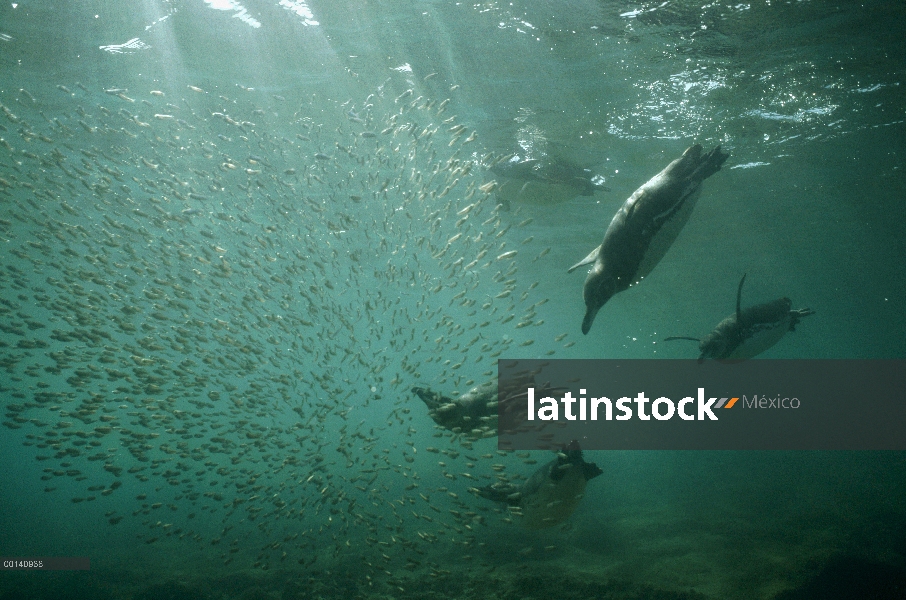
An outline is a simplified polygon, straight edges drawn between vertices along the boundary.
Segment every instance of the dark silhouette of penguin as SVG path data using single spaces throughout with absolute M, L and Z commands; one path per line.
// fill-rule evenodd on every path
M 736 312 L 719 323 L 714 330 L 703 338 L 681 336 L 667 337 L 665 341 L 684 339 L 699 342 L 700 355 L 698 361 L 701 362 L 708 358 L 720 360 L 742 360 L 754 357 L 776 344 L 788 331 L 794 331 L 801 318 L 815 313 L 809 308 L 793 310 L 791 300 L 785 297 L 769 302 L 741 309 L 741 292 L 746 275 L 744 274 L 738 286 L 736 306 Z
M 455 399 L 444 396 L 425 387 L 413 387 L 411 391 L 417 395 L 428 407 L 430 416 L 438 425 L 455 433 L 462 433 L 473 440 L 496 435 L 498 404 L 497 400 L 498 388 L 496 380 L 475 387 Z
M 538 159 L 523 159 L 514 154 L 509 160 L 495 164 L 490 170 L 496 175 L 510 179 L 527 182 L 535 182 L 568 186 L 583 196 L 592 196 L 598 191 L 610 191 L 601 183 L 604 179 L 596 175 L 590 170 L 563 159 L 548 159 L 543 161 Z
M 426 387 L 417 386 L 410 389 L 428 406 L 430 417 L 441 427 L 474 441 L 483 438 L 497 435 L 498 418 L 500 414 L 512 421 L 524 421 L 526 417 L 526 405 L 525 401 L 527 388 L 532 387 L 543 396 L 556 394 L 567 389 L 553 387 L 548 383 L 536 383 L 533 372 L 512 373 L 506 378 L 502 397 L 497 396 L 500 392 L 497 379 L 473 387 L 467 392 L 454 398 L 447 397 Z
M 701 145 L 694 145 L 686 150 L 680 158 L 673 161 L 662 171 L 635 191 L 617 212 L 606 231 L 602 243 L 581 261 L 571 267 L 569 273 L 583 265 L 592 264 L 584 285 L 583 293 L 587 311 L 582 324 L 582 334 L 587 334 L 600 308 L 614 295 L 637 283 L 650 273 L 676 239 L 689 217 L 699 196 L 702 182 L 718 171 L 729 155 L 720 151 L 720 145 L 703 155 Z
M 470 491 L 482 497 L 514 507 L 514 512 L 521 515 L 521 524 L 528 529 L 539 529 L 551 527 L 563 522 L 571 516 L 583 496 L 588 481 L 602 474 L 602 470 L 595 464 L 586 462 L 583 458 L 581 449 L 576 441 L 572 442 L 557 454 L 557 458 L 538 469 L 531 477 L 520 486 L 507 482 L 500 482 L 480 488 L 470 488 Z

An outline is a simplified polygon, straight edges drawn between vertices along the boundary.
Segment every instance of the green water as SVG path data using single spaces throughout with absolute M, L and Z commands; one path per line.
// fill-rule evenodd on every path
M 88 573 L 1 573 L 0 598 L 723 598 L 902 597 L 906 556 L 906 461 L 893 452 L 585 452 L 605 473 L 590 482 L 577 511 L 562 526 L 526 532 L 507 511 L 467 491 L 500 475 L 529 477 L 550 453 L 498 453 L 494 437 L 471 443 L 436 427 L 410 387 L 423 384 L 451 396 L 495 376 L 497 358 L 694 358 L 694 347 L 660 342 L 667 335 L 702 335 L 733 310 L 738 278 L 746 272 L 745 304 L 785 297 L 816 311 L 763 356 L 773 358 L 904 358 L 904 248 L 905 11 L 901 3 L 750 2 L 420 2 L 120 0 L 104 2 L 6 2 L 0 8 L 0 380 L 3 409 L 0 550 L 3 556 L 89 556 Z M 694 143 L 731 153 L 720 172 L 708 179 L 691 219 L 661 263 L 642 284 L 613 297 L 583 337 L 582 274 L 565 271 L 594 247 L 624 199 Z M 583 169 L 605 188 L 587 196 L 563 181 L 505 181 L 488 170 L 495 160 L 510 155 Z

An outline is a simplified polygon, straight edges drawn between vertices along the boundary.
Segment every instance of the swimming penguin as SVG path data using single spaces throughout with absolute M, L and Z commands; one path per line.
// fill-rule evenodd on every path
M 425 387 L 413 387 L 411 391 L 420 397 L 429 408 L 429 415 L 438 425 L 455 433 L 464 433 L 468 437 L 475 439 L 496 435 L 497 407 L 497 381 L 491 381 L 475 387 L 453 400 Z
M 583 458 L 578 442 L 573 441 L 557 454 L 557 458 L 538 469 L 531 477 L 520 486 L 500 482 L 480 488 L 470 488 L 471 492 L 488 499 L 506 504 L 511 507 L 519 507 L 512 512 L 521 514 L 521 524 L 528 529 L 542 529 L 560 524 L 571 516 L 583 496 L 588 481 L 602 474 L 602 470 L 595 464 L 586 462 Z
M 535 170 L 541 165 L 539 159 L 524 159 L 517 155 L 513 155 L 507 160 L 502 160 L 490 167 L 490 171 L 496 175 L 513 179 L 517 179 L 525 181 L 534 181 L 542 179 Z
M 496 435 L 498 416 L 498 382 L 494 380 L 474 387 L 456 398 L 450 398 L 424 387 L 414 387 L 410 390 L 424 401 L 429 409 L 429 416 L 440 426 L 458 434 L 462 433 L 469 439 L 475 440 Z M 540 395 L 553 395 L 562 389 L 552 387 L 548 384 L 535 384 L 532 374 L 520 374 L 512 377 L 504 394 L 504 406 L 506 410 L 525 409 L 525 395 L 528 387 L 535 387 Z
M 790 299 L 785 297 L 741 310 L 741 292 L 746 275 L 744 274 L 738 286 L 736 306 L 736 313 L 726 318 L 717 325 L 713 331 L 701 339 L 683 336 L 667 337 L 665 341 L 685 339 L 699 342 L 700 355 L 698 361 L 702 362 L 707 358 L 722 360 L 741 360 L 751 358 L 763 352 L 774 345 L 789 331 L 794 331 L 801 318 L 815 313 L 808 308 L 791 310 L 792 303 Z
M 542 161 L 538 159 L 523 159 L 517 155 L 513 155 L 509 160 L 497 163 L 489 169 L 495 174 L 502 177 L 529 182 L 533 181 L 555 185 L 564 185 L 575 189 L 581 196 L 592 196 L 597 190 L 609 191 L 603 184 L 603 178 L 597 176 L 590 170 L 563 159 L 546 160 Z
M 700 193 L 701 183 L 719 170 L 729 154 L 720 152 L 720 145 L 702 156 L 702 146 L 694 145 L 686 150 L 680 158 L 673 161 L 662 171 L 634 192 L 617 212 L 606 231 L 602 243 L 581 261 L 571 267 L 569 273 L 583 265 L 592 264 L 584 285 L 584 298 L 587 310 L 582 324 L 583 335 L 588 333 L 598 311 L 613 295 L 626 289 L 648 275 L 665 254 L 689 218 Z
M 551 205 L 567 201 L 578 196 L 592 196 L 599 191 L 610 191 L 604 184 L 604 177 L 596 174 L 590 170 L 569 160 L 540 153 L 541 158 L 527 158 L 517 155 L 502 159 L 491 166 L 489 170 L 500 180 L 499 185 L 495 188 L 497 203 L 501 210 L 508 211 L 514 203 L 522 204 Z

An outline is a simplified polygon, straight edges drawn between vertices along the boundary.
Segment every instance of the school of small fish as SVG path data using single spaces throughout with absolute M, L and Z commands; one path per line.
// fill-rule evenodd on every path
M 238 85 L 232 96 L 194 84 L 182 89 L 131 89 L 66 83 L 48 97 L 23 89 L 0 93 L 0 385 L 4 427 L 18 431 L 36 454 L 49 494 L 76 484 L 83 492 L 62 501 L 103 503 L 108 495 L 134 510 L 106 512 L 110 527 L 131 518 L 145 525 L 144 543 L 176 537 L 215 547 L 228 565 L 241 550 L 255 554 L 254 567 L 266 569 L 284 560 L 307 564 L 357 548 L 368 577 L 398 586 L 397 568 L 443 570 L 442 564 L 423 565 L 425 544 L 457 545 L 468 560 L 488 514 L 510 520 L 507 510 L 472 501 L 467 489 L 509 477 L 493 448 L 494 429 L 416 431 L 411 416 L 425 410 L 410 388 L 428 383 L 453 395 L 495 378 L 497 357 L 553 356 L 568 336 L 543 324 L 547 298 L 538 297 L 537 282 L 519 278 L 519 263 L 543 260 L 551 248 L 536 248 L 524 229 L 532 220 L 499 210 L 492 196 L 497 182 L 482 182 L 482 174 L 501 157 L 481 152 L 476 132 L 452 114 L 456 96 L 436 102 L 411 90 L 389 93 L 390 84 L 359 100 L 340 101 L 266 93 Z M 435 454 L 446 485 L 424 485 L 417 466 L 426 464 L 422 453 Z M 210 539 L 192 528 L 194 517 L 223 521 L 222 534 Z M 264 537 L 247 537 L 238 532 L 251 523 Z

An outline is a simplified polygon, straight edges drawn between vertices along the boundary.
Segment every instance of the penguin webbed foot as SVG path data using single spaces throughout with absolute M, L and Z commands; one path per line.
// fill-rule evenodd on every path
M 692 178 L 701 181 L 705 180 L 718 171 L 729 156 L 729 153 L 721 152 L 721 145 L 717 146 L 699 158 L 692 176 Z

